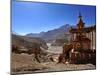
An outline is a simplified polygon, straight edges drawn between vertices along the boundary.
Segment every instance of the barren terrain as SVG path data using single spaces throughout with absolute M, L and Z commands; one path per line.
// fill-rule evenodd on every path
M 80 65 L 66 63 L 66 64 L 61 63 L 57 64 L 57 59 L 59 55 L 62 51 L 62 47 L 58 46 L 50 46 L 50 44 L 47 45 L 49 46 L 48 50 L 45 51 L 48 53 L 48 57 L 51 56 L 53 57 L 54 61 L 47 61 L 39 63 L 38 63 L 34 57 L 34 53 L 33 55 L 23 54 L 18 54 L 12 53 L 11 63 L 11 67 L 12 73 L 17 74 L 30 73 L 43 72 L 47 72 L 50 71 L 48 72 L 53 71 L 69 71 L 73 70 L 71 71 L 76 70 L 89 70 L 97 68 L 93 65 L 91 64 L 78 64 Z

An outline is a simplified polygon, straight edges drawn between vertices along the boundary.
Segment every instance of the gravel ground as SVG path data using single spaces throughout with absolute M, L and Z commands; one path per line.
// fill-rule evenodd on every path
M 45 62 L 39 63 L 35 61 L 34 62 L 33 56 L 25 54 L 19 55 L 21 54 L 12 54 L 12 60 L 11 67 L 12 73 L 16 74 L 29 73 L 45 72 L 46 72 L 50 71 L 48 72 L 53 71 L 67 71 L 82 70 L 89 70 L 97 68 L 93 65 L 91 64 L 82 64 L 78 65 L 74 64 L 61 64 L 63 63 L 57 64 L 57 62 Z
M 15 74 L 30 73 L 44 72 L 59 71 L 68 71 L 83 70 L 93 70 L 97 68 L 93 65 L 91 64 L 78 64 L 80 65 L 72 64 L 65 64 L 61 63 L 57 64 L 57 58 L 62 51 L 62 47 L 56 46 L 50 46 L 49 44 L 49 49 L 47 50 L 46 51 L 53 57 L 55 61 L 53 62 L 49 61 L 48 63 L 48 61 L 40 63 L 39 63 L 34 59 L 34 55 L 22 54 L 16 54 L 12 53 L 11 64 L 11 73 Z

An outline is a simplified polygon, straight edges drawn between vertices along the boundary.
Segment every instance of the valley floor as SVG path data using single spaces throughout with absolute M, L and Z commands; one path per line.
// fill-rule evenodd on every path
M 46 51 L 51 54 L 52 54 L 52 56 L 55 60 L 54 62 L 50 61 L 44 62 L 39 63 L 35 61 L 34 57 L 33 59 L 34 55 L 22 54 L 16 54 L 12 53 L 11 60 L 11 66 L 12 74 L 16 74 L 31 73 L 44 72 L 59 71 L 68 71 L 83 70 L 92 70 L 97 68 L 93 65 L 91 64 L 78 64 L 80 65 L 72 64 L 67 64 L 69 63 L 65 64 L 61 63 L 57 64 L 57 62 L 56 58 L 57 60 L 58 54 L 62 52 L 62 47 L 56 47 L 58 46 L 54 47 L 49 46 L 49 49 Z

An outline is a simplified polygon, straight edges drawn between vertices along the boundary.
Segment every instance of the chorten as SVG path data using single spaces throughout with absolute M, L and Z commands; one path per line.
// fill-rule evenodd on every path
M 77 28 L 71 28 L 70 32 L 73 36 L 72 35 L 73 39 L 72 42 L 75 49 L 79 49 L 80 48 L 84 50 L 90 49 L 91 47 L 91 41 L 87 36 L 86 38 L 86 33 L 90 32 L 91 30 L 91 28 L 89 28 L 85 27 L 85 23 L 83 21 L 81 14 L 79 14 L 79 18 L 78 16 L 79 20 L 77 26 Z

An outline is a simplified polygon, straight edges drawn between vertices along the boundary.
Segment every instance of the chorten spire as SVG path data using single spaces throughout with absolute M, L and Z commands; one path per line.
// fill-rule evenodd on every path
M 79 13 L 79 17 L 81 20 L 82 17 L 80 11 Z
M 82 19 L 81 13 L 79 13 L 79 21 L 77 25 L 78 27 L 78 29 L 80 29 L 84 28 L 84 23 Z

